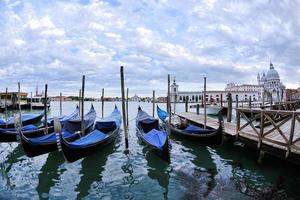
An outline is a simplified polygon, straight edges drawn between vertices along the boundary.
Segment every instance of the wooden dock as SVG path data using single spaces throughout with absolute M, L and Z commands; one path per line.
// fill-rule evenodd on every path
M 248 146 L 258 150 L 261 156 L 267 153 L 280 158 L 288 160 L 295 163 L 300 164 L 300 112 L 294 111 L 271 110 L 253 109 L 248 109 L 238 108 L 237 110 L 236 123 L 224 122 L 224 135 L 232 138 L 237 141 L 240 141 Z M 196 123 L 203 124 L 204 120 L 204 115 L 198 115 L 195 113 L 185 112 L 183 113 L 177 113 L 178 115 Z M 214 128 L 219 127 L 218 120 L 207 116 L 207 126 Z

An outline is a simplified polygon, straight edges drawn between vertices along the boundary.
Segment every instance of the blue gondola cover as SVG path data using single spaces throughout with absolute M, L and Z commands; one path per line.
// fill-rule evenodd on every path
M 160 119 L 164 122 L 169 115 L 167 112 L 161 109 L 157 106 L 157 114 Z
M 40 145 L 50 143 L 56 143 L 56 133 L 50 133 L 52 134 L 48 134 L 43 136 L 31 138 L 28 138 L 29 143 L 32 145 Z M 70 139 L 77 136 L 75 135 L 77 134 L 73 134 L 65 130 L 62 130 L 62 136 L 66 139 Z
M 159 131 L 155 129 L 152 129 L 152 130 L 144 135 L 145 140 L 147 140 L 147 142 L 158 148 L 162 150 L 165 143 L 167 139 L 167 133 L 164 131 Z
M 215 130 L 206 129 L 199 127 L 189 124 L 187 127 L 187 128 L 184 129 L 184 132 L 195 134 L 208 134 L 214 132 Z
M 25 125 L 27 126 L 23 126 L 21 130 L 21 131 L 25 131 L 36 130 L 38 129 L 38 127 L 34 125 Z M 16 131 L 16 128 L 0 128 L 0 133 L 3 133 L 9 131 L 13 132 Z
M 98 130 L 95 130 L 93 131 L 87 135 L 73 142 L 70 142 L 68 143 L 70 148 L 74 149 L 77 148 L 83 148 L 98 142 L 108 137 L 107 135 Z

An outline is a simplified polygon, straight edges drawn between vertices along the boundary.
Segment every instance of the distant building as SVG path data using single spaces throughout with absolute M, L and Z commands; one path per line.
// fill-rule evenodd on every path
M 140 101 L 141 98 L 137 96 L 137 94 L 134 95 L 134 96 L 129 99 L 132 101 Z
M 299 100 L 300 100 L 300 87 L 297 89 L 286 89 L 286 100 L 290 101 Z
M 272 97 L 272 99 L 275 103 L 276 102 L 284 101 L 286 96 L 285 90 L 286 88 L 280 80 L 280 77 L 277 71 L 278 70 L 275 70 L 273 65 L 271 61 L 270 63 L 270 67 L 266 76 L 264 72 L 261 78 L 259 73 L 257 76 L 257 79 L 258 85 L 263 87 L 263 91 L 265 94 L 265 96 L 269 102 Z
M 60 101 L 60 96 L 56 96 L 54 97 L 50 97 L 51 101 Z M 68 97 L 64 96 L 62 96 L 62 101 L 71 101 L 72 99 Z
M 252 101 L 256 101 L 260 100 L 260 92 L 259 92 L 255 90 L 247 91 L 249 90 L 232 90 L 228 91 L 224 90 L 220 90 L 216 91 L 206 91 L 206 102 L 217 103 L 221 101 L 221 97 L 225 103 L 227 100 L 228 93 L 231 93 L 233 101 L 236 101 L 236 98 L 238 98 L 238 101 L 248 101 L 251 95 L 251 97 Z M 202 100 L 203 96 L 203 91 L 197 91 L 193 92 L 189 91 L 179 91 L 179 87 L 176 83 L 175 77 L 171 86 L 170 97 L 171 95 L 171 102 L 174 102 L 174 98 L 176 97 L 176 102 L 185 102 L 186 99 L 188 99 L 188 102 L 194 102 L 192 103 L 201 102 L 205 99 Z

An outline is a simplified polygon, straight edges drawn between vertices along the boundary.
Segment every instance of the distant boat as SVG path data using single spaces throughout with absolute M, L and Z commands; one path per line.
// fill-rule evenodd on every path
M 171 134 L 184 138 L 192 140 L 196 140 L 200 142 L 211 144 L 221 144 L 223 140 L 223 118 L 220 112 L 218 116 L 219 120 L 219 125 L 218 129 L 210 128 L 209 127 L 205 128 L 201 125 L 193 123 L 190 122 L 183 118 L 180 119 L 184 120 L 188 123 L 184 126 L 179 127 L 175 125 L 171 124 L 168 123 L 168 120 L 169 114 L 165 111 L 161 109 L 157 106 L 157 113 L 163 124 L 166 130 Z
M 119 134 L 121 122 L 121 114 L 116 105 L 114 110 L 108 117 L 99 120 L 95 122 L 95 129 L 90 133 L 72 142 L 68 141 L 64 138 L 62 134 L 60 134 L 60 139 L 62 151 L 65 157 L 69 162 L 73 162 L 79 159 L 87 156 L 90 154 L 94 153 L 101 148 L 109 144 L 115 140 Z
M 27 101 L 30 105 L 31 104 L 32 109 L 44 109 L 45 107 L 44 103 L 45 99 L 42 95 L 37 95 L 39 96 L 35 96 L 31 98 L 33 99 L 29 98 L 28 97 Z M 47 98 L 47 103 L 46 101 L 47 105 L 46 104 L 48 110 L 50 108 L 50 104 L 51 100 L 50 98 Z
M 148 146 L 155 152 L 165 159 L 169 160 L 170 157 L 169 152 L 169 142 L 167 132 L 166 132 L 159 127 L 159 120 L 152 117 L 145 112 L 139 107 L 136 119 L 137 135 L 140 140 Z

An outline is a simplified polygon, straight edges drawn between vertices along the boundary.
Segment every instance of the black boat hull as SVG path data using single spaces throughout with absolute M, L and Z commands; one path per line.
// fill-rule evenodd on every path
M 62 151 L 67 161 L 72 162 L 85 157 L 98 151 L 105 146 L 115 141 L 115 140 L 119 134 L 120 129 L 118 128 L 111 133 L 110 133 L 108 137 L 94 144 L 87 147 L 81 148 L 71 149 L 66 141 L 62 137 L 62 135 L 60 135 L 60 138 Z

